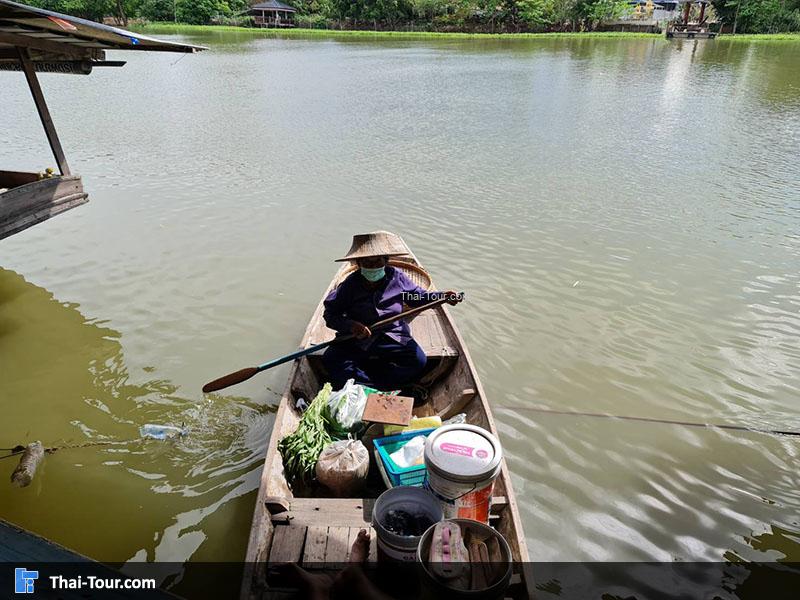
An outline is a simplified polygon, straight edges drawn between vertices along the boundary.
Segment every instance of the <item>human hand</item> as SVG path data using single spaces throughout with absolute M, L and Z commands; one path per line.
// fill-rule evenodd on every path
M 360 322 L 354 321 L 351 327 L 351 334 L 357 339 L 365 339 L 371 336 L 372 334 L 371 330 L 366 326 Z
M 464 292 L 457 292 L 450 290 L 443 292 L 445 298 L 447 298 L 447 303 L 450 305 L 455 305 L 463 301 L 464 297 Z

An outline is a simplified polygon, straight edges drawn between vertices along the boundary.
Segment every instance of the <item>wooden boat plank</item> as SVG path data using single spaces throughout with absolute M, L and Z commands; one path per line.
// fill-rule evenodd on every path
M 452 337 L 448 335 L 441 324 L 441 316 L 438 310 L 433 310 L 428 313 L 423 313 L 414 318 L 410 324 L 412 335 L 417 341 L 429 357 L 458 356 L 459 353 L 453 342 Z
M 0 239 L 7 237 L 63 212 L 87 202 L 88 196 L 83 189 L 80 177 L 72 175 L 39 180 L 23 184 L 0 193 Z
M 327 543 L 325 555 L 325 563 L 330 564 L 338 564 L 347 562 L 349 553 L 348 543 L 350 528 L 342 526 L 329 526 L 327 533 Z
M 369 563 L 377 563 L 377 534 L 374 528 L 370 526 L 368 529 L 370 539 L 370 543 L 369 554 L 367 561 Z
M 306 536 L 307 527 L 295 525 L 284 525 L 276 527 L 268 562 L 272 563 L 299 562 L 303 553 L 303 548 Z
M 277 523 L 289 521 L 294 525 L 310 527 L 317 526 L 366 527 L 371 523 L 372 508 L 376 499 L 370 498 L 293 498 L 290 502 L 290 510 L 286 513 L 280 513 L 272 516 L 273 521 Z
M 325 556 L 328 539 L 328 526 L 309 526 L 307 532 L 306 537 L 305 548 L 303 556 L 303 565 L 307 568 L 320 568 L 325 560 Z

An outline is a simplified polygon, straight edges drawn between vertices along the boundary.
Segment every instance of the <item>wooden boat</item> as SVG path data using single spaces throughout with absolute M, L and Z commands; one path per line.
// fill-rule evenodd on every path
M 248 546 L 241 599 L 281 596 L 282 590 L 271 582 L 265 563 L 294 562 L 312 565 L 344 563 L 359 529 L 370 525 L 372 505 L 382 489 L 378 487 L 357 498 L 303 497 L 294 493 L 285 477 L 278 442 L 296 429 L 301 414 L 294 408 L 298 398 L 313 399 L 326 380 L 320 355 L 309 355 L 294 361 L 278 408 L 272 433 L 267 448 Z M 414 409 L 417 416 L 438 414 L 445 419 L 462 412 L 467 414 L 467 421 L 497 434 L 495 424 L 483 389 L 470 356 L 447 308 L 441 305 L 416 316 L 410 323 L 413 336 L 428 356 L 428 366 L 420 382 L 429 390 L 427 403 Z M 515 497 L 505 460 L 495 484 L 490 523 L 508 540 L 519 571 L 529 558 Z M 323 323 L 323 302 L 319 303 L 302 338 L 301 349 L 329 340 L 335 334 Z M 392 260 L 391 264 L 398 266 L 422 287 L 432 288 L 430 278 L 410 251 L 408 256 Z M 530 598 L 531 577 L 522 572 L 514 575 L 507 597 Z M 347 263 L 335 275 L 323 298 L 355 268 Z M 375 555 L 375 532 L 371 536 L 371 560 Z

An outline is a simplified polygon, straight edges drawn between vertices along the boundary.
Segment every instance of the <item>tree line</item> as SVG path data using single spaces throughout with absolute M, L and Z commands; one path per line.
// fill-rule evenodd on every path
M 604 21 L 614 20 L 632 10 L 630 0 L 283 0 L 298 10 L 296 21 L 299 26 L 318 28 L 439 31 L 502 32 L 582 31 L 597 29 Z M 27 0 L 28 4 L 99 21 L 112 17 L 126 26 L 129 19 L 197 24 L 252 24 L 246 13 L 254 0 Z M 800 0 L 712 0 L 713 13 L 730 28 L 735 22 L 738 33 L 766 33 L 800 31 Z

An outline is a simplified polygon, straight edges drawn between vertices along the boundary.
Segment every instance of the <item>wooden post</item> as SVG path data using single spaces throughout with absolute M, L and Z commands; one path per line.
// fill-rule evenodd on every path
M 29 50 L 27 48 L 17 47 L 20 63 L 26 78 L 50 146 L 61 174 L 64 175 L 70 175 L 70 170 L 68 165 L 56 131 L 35 72 L 34 66 L 30 58 Z
M 45 451 L 40 441 L 36 441 L 28 445 L 22 454 L 20 461 L 11 476 L 11 482 L 18 487 L 27 487 L 32 481 L 39 463 L 44 456 Z

